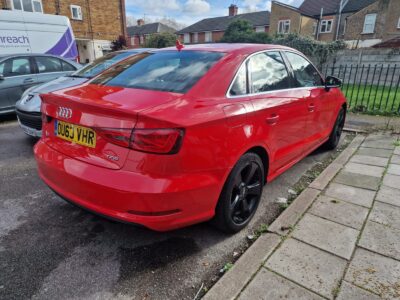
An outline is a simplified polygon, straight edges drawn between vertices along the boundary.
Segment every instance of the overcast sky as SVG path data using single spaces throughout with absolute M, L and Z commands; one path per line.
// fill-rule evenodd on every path
M 174 19 L 178 22 L 188 25 L 192 24 L 204 18 L 220 16 L 224 16 L 228 14 L 228 8 L 230 4 L 235 3 L 239 8 L 239 13 L 261 10 L 270 10 L 271 2 L 270 0 L 224 0 L 220 1 L 212 0 L 125 0 L 127 15 L 132 16 L 136 19 L 146 17 L 153 20 L 165 17 Z M 280 0 L 281 2 L 289 4 L 289 5 L 298 6 L 304 1 L 302 0 Z

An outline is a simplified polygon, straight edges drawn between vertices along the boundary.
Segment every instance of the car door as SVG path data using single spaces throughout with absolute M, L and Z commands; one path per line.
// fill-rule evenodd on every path
M 34 73 L 34 69 L 30 57 L 21 56 L 8 59 L 0 63 L 0 73 L 3 75 L 0 79 L 0 112 L 12 111 L 16 103 L 20 98 L 25 90 L 33 85 L 37 84 L 37 79 Z
M 306 139 L 308 145 L 307 148 L 312 149 L 320 145 L 330 133 L 332 129 L 331 126 L 334 115 L 334 99 L 331 93 L 325 89 L 323 80 L 320 74 L 310 61 L 301 54 L 289 51 L 285 51 L 284 53 L 293 71 L 296 87 L 298 87 L 298 94 L 306 100 L 307 110 L 307 118 L 305 131 L 307 136 Z
M 36 65 L 38 76 L 38 82 L 40 83 L 44 83 L 65 75 L 67 72 L 63 71 L 63 66 L 61 60 L 55 57 L 49 56 L 35 56 L 34 58 Z
M 307 110 L 305 100 L 297 97 L 296 91 L 291 90 L 292 84 L 292 78 L 282 56 L 279 51 L 266 51 L 251 56 L 248 62 L 251 97 L 257 120 L 257 128 L 255 130 L 265 143 L 269 149 L 270 153 L 270 174 L 282 172 L 284 168 L 297 161 L 303 151 L 304 143 L 304 131 L 306 124 L 306 114 Z

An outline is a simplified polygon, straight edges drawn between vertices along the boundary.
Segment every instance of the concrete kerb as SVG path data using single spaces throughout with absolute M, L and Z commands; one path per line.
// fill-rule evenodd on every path
M 250 281 L 262 265 L 280 244 L 283 236 L 287 235 L 319 195 L 356 151 L 364 140 L 366 136 L 357 135 L 346 149 L 315 179 L 313 183 L 300 194 L 293 202 L 268 228 L 269 233 L 264 234 L 244 253 L 234 265 L 207 293 L 203 299 L 209 300 L 214 299 L 233 299 L 237 298 L 242 290 Z M 327 181 L 325 177 L 330 178 Z

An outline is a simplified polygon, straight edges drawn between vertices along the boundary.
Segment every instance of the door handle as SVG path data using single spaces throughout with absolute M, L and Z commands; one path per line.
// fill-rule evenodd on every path
M 315 108 L 315 104 L 311 103 L 312 104 L 309 104 L 308 108 L 309 112 L 314 112 Z
M 32 78 L 27 78 L 22 82 L 27 83 L 33 83 L 34 81 L 34 79 Z
M 274 125 L 278 122 L 280 117 L 278 117 L 280 116 L 276 114 L 272 114 L 270 117 L 266 118 L 266 122 L 270 125 Z

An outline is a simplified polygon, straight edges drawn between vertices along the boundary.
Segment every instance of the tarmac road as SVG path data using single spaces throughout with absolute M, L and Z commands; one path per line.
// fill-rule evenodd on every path
M 168 233 L 158 233 L 124 224 L 112 222 L 88 213 L 65 202 L 48 189 L 38 176 L 32 150 L 35 141 L 26 136 L 19 128 L 16 121 L 12 119 L 0 124 L 0 299 L 107 299 L 111 298 L 124 299 L 193 299 L 203 282 L 208 288 L 212 279 L 217 279 L 218 270 L 227 262 L 231 261 L 234 250 L 239 252 L 248 244 L 247 237 L 259 223 L 271 223 L 279 213 L 279 206 L 273 201 L 278 197 L 286 197 L 290 186 L 297 182 L 304 173 L 316 164 L 328 158 L 333 152 L 317 152 L 304 159 L 290 170 L 265 187 L 261 204 L 255 217 L 248 229 L 231 236 L 220 233 L 208 224 L 202 224 Z

